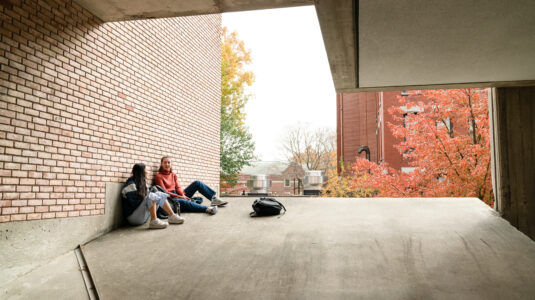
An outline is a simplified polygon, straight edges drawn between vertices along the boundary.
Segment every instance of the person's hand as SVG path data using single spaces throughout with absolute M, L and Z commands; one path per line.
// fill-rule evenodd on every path
M 184 195 L 179 197 L 182 198 L 186 200 L 190 201 L 192 200 L 188 197 Z

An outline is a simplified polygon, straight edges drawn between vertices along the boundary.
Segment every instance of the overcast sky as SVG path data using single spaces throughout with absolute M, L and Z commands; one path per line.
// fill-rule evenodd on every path
M 252 63 L 250 68 L 255 74 L 256 80 L 251 89 L 253 96 L 246 106 L 247 122 L 256 144 L 256 154 L 263 160 L 284 160 L 280 145 L 282 136 L 287 128 L 299 122 L 314 127 L 336 127 L 336 96 L 325 50 L 314 6 L 303 7 L 255 11 L 223 14 L 223 26 L 228 27 L 230 31 L 237 31 L 239 37 L 252 52 Z

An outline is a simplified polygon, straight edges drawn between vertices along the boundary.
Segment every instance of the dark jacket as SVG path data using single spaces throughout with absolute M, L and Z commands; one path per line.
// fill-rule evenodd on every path
M 122 202 L 123 214 L 125 218 L 129 216 L 133 213 L 135 209 L 137 209 L 143 200 L 139 195 L 137 191 L 135 183 L 131 176 L 126 182 L 122 190 Z

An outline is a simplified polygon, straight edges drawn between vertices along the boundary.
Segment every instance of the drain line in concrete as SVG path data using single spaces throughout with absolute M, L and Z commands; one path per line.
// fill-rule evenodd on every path
M 91 300 L 99 300 L 100 298 L 97 290 L 92 276 L 86 261 L 85 256 L 83 252 L 83 246 L 79 245 L 74 251 L 78 261 L 79 265 L 81 271 L 88 295 Z

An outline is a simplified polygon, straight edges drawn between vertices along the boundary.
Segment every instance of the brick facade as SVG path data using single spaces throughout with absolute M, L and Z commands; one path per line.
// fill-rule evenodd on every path
M 360 146 L 367 145 L 370 150 L 370 160 L 378 163 L 382 162 L 386 162 L 392 167 L 399 170 L 403 167 L 408 165 L 408 163 L 394 146 L 401 142 L 393 136 L 387 124 L 395 122 L 392 117 L 388 112 L 389 108 L 399 105 L 398 98 L 402 93 L 398 91 L 394 92 L 369 92 L 337 94 L 337 162 L 342 158 L 345 164 L 348 166 L 354 163 L 357 156 L 364 158 L 366 153 L 357 154 Z
M 419 90 L 414 91 L 369 92 L 337 94 L 337 162 L 342 158 L 346 166 L 353 164 L 358 156 L 364 158 L 366 153 L 357 154 L 359 147 L 366 144 L 370 150 L 370 160 L 377 163 L 386 162 L 392 168 L 403 171 L 410 170 L 409 161 L 393 146 L 402 142 L 393 136 L 388 124 L 404 125 L 398 120 L 394 120 L 392 116 L 388 111 L 391 107 L 400 106 L 398 96 L 409 96 L 413 103 L 430 101 L 421 95 Z M 468 128 L 462 124 L 452 124 L 460 134 L 468 134 Z
M 372 92 L 357 93 L 337 94 L 337 161 L 339 162 L 341 157 L 347 165 L 353 163 L 358 155 L 357 152 L 360 146 L 367 145 L 370 149 L 370 159 L 373 161 L 378 161 L 378 144 L 380 139 L 378 135 L 377 116 L 379 102 L 378 93 Z M 365 158 L 365 153 L 363 152 L 359 155 Z
M 221 15 L 209 15 L 162 19 L 104 23 L 72 1 L 20 1 L 6 0 L 0 2 L 1 39 L 0 44 L 0 208 L 0 222 L 95 215 L 104 213 L 106 182 L 122 182 L 127 178 L 134 163 L 143 162 L 156 169 L 163 154 L 170 156 L 183 186 L 199 178 L 217 191 L 219 186 L 220 43 Z
M 378 162 L 387 162 L 391 168 L 399 170 L 403 167 L 408 166 L 408 162 L 396 148 L 393 146 L 402 142 L 395 138 L 387 124 L 390 123 L 401 125 L 394 120 L 388 110 L 394 106 L 399 106 L 398 96 L 400 96 L 401 92 L 381 92 L 379 95 L 379 111 L 378 115 L 379 129 L 379 145 L 378 149 L 379 153 L 379 158 Z
M 280 196 L 301 195 L 303 192 L 302 182 L 305 175 L 305 170 L 300 166 L 296 164 L 278 163 L 273 164 L 283 165 L 285 168 L 279 168 L 279 171 L 272 172 L 246 173 L 242 173 L 238 175 L 238 183 L 233 187 L 228 186 L 225 181 L 221 181 L 221 193 L 227 195 L 241 195 L 249 193 L 248 182 L 251 176 L 257 174 L 262 174 L 269 175 L 269 179 L 271 180 L 271 187 L 269 191 L 271 192 L 273 196 Z M 285 179 L 289 179 L 289 185 L 285 186 Z M 299 181 L 301 181 L 301 185 L 299 187 Z M 271 169 L 275 171 L 275 168 Z

